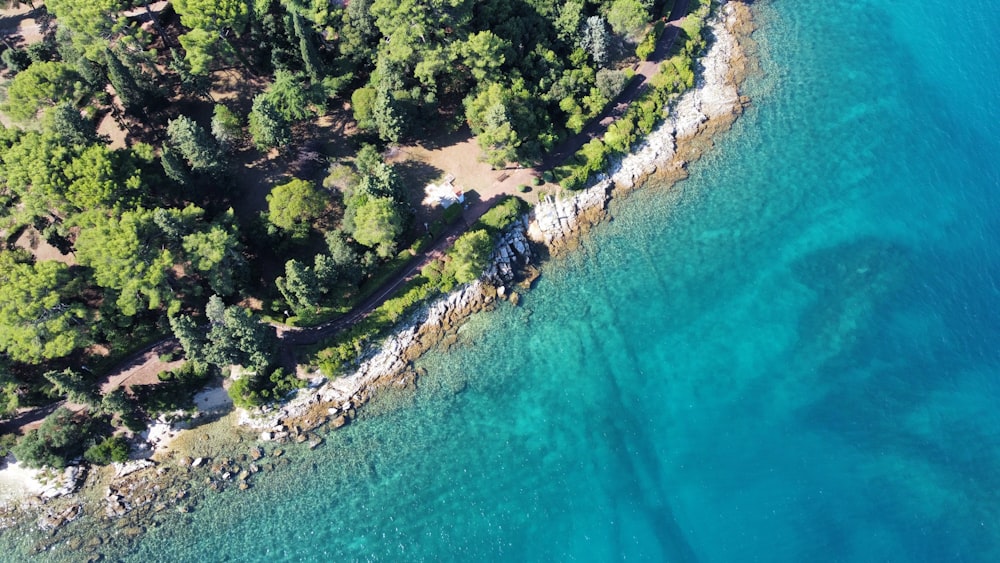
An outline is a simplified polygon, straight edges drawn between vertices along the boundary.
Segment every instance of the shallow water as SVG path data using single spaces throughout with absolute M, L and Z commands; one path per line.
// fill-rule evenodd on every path
M 874 0 L 772 0 L 754 3 L 764 72 L 747 86 L 755 104 L 672 194 L 652 187 L 612 206 L 614 221 L 598 228 L 579 253 L 552 265 L 522 304 L 473 318 L 456 349 L 426 357 L 418 392 L 387 395 L 366 411 L 363 420 L 329 436 L 327 444 L 313 452 L 293 450 L 293 464 L 257 481 L 248 493 L 227 492 L 149 532 L 126 560 L 219 561 L 439 560 L 874 561 L 1000 561 L 1000 348 L 1000 273 L 998 203 L 1000 191 L 999 39 L 990 3 Z

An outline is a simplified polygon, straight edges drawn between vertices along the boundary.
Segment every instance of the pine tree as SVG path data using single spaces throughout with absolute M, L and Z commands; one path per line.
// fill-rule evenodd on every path
M 255 97 L 249 119 L 249 131 L 256 147 L 260 150 L 265 151 L 272 148 L 285 146 L 291 142 L 291 131 L 289 123 L 265 94 L 261 94 Z
M 299 48 L 305 71 L 314 82 L 320 80 L 321 63 L 315 42 L 314 32 L 312 28 L 297 11 L 292 13 L 293 29 L 299 41 Z
M 143 112 L 145 94 L 138 81 L 131 71 L 126 67 L 114 52 L 109 49 L 104 52 L 107 66 L 108 79 L 119 98 L 126 112 Z
M 191 119 L 182 115 L 177 118 L 169 121 L 167 131 L 171 144 L 185 159 L 193 172 L 211 174 L 218 174 L 224 167 L 222 154 L 214 140 L 204 129 Z
M 277 278 L 275 283 L 289 305 L 297 312 L 316 308 L 320 303 L 321 294 L 317 278 L 312 269 L 297 260 L 286 261 L 285 276 Z
M 585 21 L 581 41 L 581 46 L 591 57 L 596 64 L 603 67 L 608 62 L 611 42 L 611 37 L 608 31 L 606 22 L 603 17 L 595 15 L 590 17 Z

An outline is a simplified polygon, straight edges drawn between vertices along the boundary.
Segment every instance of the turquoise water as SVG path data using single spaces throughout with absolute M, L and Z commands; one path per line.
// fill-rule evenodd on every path
M 672 194 L 649 188 L 613 206 L 614 221 L 599 228 L 577 255 L 551 265 L 523 303 L 472 319 L 455 350 L 426 357 L 418 393 L 385 397 L 315 452 L 295 452 L 293 465 L 261 480 L 248 493 L 226 492 L 147 534 L 126 559 L 137 561 L 509 560 L 558 561 L 1000 561 L 1000 216 L 1000 79 L 1000 39 L 992 3 L 882 0 L 774 0 L 755 3 L 764 72 L 747 86 L 755 104 Z

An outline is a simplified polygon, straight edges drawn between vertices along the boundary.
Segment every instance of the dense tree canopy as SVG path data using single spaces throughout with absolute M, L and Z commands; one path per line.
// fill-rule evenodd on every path
M 380 256 L 389 256 L 394 252 L 396 240 L 403 231 L 404 223 L 404 217 L 393 200 L 385 197 L 370 198 L 358 207 L 355 217 L 355 228 L 353 235 L 356 241 L 365 246 L 376 249 Z
M 34 62 L 26 69 L 16 75 L 7 88 L 7 101 L 3 111 L 17 120 L 27 120 L 35 116 L 41 109 L 55 105 L 61 102 L 74 101 L 83 95 L 85 91 L 80 75 L 70 65 L 56 61 Z
M 82 230 L 76 242 L 77 258 L 80 263 L 93 269 L 96 283 L 116 294 L 116 302 L 122 313 L 128 316 L 134 315 L 142 309 L 155 309 L 167 304 L 170 308 L 178 306 L 169 283 L 169 271 L 175 262 L 171 253 L 159 244 L 160 231 L 153 220 L 153 211 L 144 209 L 123 212 L 120 218 L 106 217 L 100 214 L 90 214 L 89 219 L 94 223 Z
M 268 220 L 277 227 L 287 231 L 294 237 L 302 237 L 307 234 L 312 222 L 322 214 L 327 205 L 327 197 L 310 182 L 296 178 L 275 187 L 267 196 L 268 208 Z
M 8 242 L 31 250 L 0 252 L 0 415 L 24 405 L 65 397 L 133 422 L 151 412 L 120 395 L 97 397 L 88 365 L 99 375 L 141 344 L 157 340 L 168 323 L 191 361 L 176 373 L 207 373 L 236 363 L 260 374 L 233 384 L 242 400 L 293 387 L 295 377 L 273 370 L 274 329 L 260 320 L 294 312 L 288 323 L 310 323 L 353 305 L 408 254 L 424 247 L 448 218 L 420 217 L 428 229 L 411 228 L 423 171 L 386 162 L 397 144 L 440 140 L 466 124 L 477 137 L 483 159 L 496 167 L 537 162 L 560 141 L 581 130 L 626 86 L 637 41 L 650 53 L 663 26 L 650 26 L 671 3 L 645 0 L 173 0 L 164 11 L 130 0 L 47 0 L 40 41 L 10 36 L 2 51 L 4 127 L 0 127 L 0 228 Z M 705 45 L 697 23 L 686 22 L 682 56 L 666 62 L 652 89 L 599 140 L 587 144 L 555 179 L 570 187 L 584 184 L 612 152 L 625 152 L 660 120 L 667 97 L 694 83 L 692 55 Z M 426 273 L 438 280 L 395 297 L 375 319 L 394 319 L 432 292 L 478 276 L 499 226 L 484 221 Z M 52 431 L 27 438 L 24 455 L 56 463 L 65 453 Z M 101 460 L 109 457 L 116 444 L 91 439 Z M 315 174 L 329 163 L 331 172 L 320 188 Z M 172 372 L 162 374 L 169 388 L 184 378 Z M 694 0 L 699 18 L 707 16 L 708 2 Z M 344 346 L 356 353 L 370 333 Z
M 0 256 L 0 348 L 14 360 L 31 363 L 65 356 L 87 344 L 87 312 L 83 305 L 73 300 L 81 285 L 75 281 L 66 264 L 52 261 L 36 262 L 19 260 L 14 252 L 2 252 Z

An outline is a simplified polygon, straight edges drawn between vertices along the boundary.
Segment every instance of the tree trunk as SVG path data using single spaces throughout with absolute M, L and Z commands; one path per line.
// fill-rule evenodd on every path
M 152 11 L 148 0 L 143 0 L 143 4 L 145 8 L 146 12 L 158 34 L 160 35 L 165 47 L 169 48 L 172 47 L 169 36 L 160 23 L 156 15 Z

